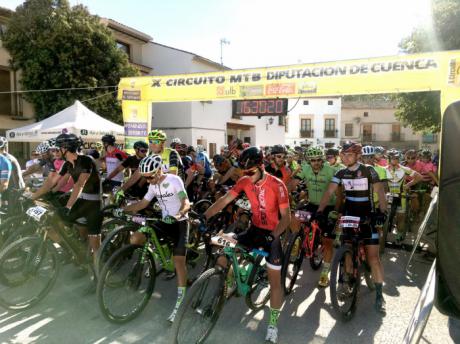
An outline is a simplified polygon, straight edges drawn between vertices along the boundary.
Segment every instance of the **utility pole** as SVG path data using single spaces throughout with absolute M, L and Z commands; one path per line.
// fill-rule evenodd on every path
M 220 53 L 221 61 L 221 65 L 223 65 L 223 45 L 228 45 L 230 44 L 230 40 L 229 42 L 226 38 L 221 38 L 220 41 Z

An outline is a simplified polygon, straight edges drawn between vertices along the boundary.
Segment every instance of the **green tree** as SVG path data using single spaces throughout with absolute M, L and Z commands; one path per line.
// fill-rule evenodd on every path
M 403 39 L 400 44 L 401 49 L 408 53 L 414 53 L 435 51 L 460 49 L 460 0 L 433 0 L 432 25 L 428 27 L 418 28 L 413 31 L 410 36 Z M 397 106 L 396 116 L 406 125 L 411 126 L 414 130 L 418 131 L 439 132 L 441 124 L 440 101 L 440 92 L 422 92 L 420 93 L 406 93 L 395 95 Z
M 77 88 L 77 90 L 24 93 L 25 98 L 33 104 L 38 119 L 46 118 L 70 105 L 76 100 L 84 101 L 89 100 L 86 105 L 98 114 L 118 123 L 122 121 L 120 105 L 116 98 L 115 88 L 108 87 L 118 84 L 121 77 L 138 75 L 138 71 L 129 64 L 127 55 L 118 49 L 111 32 L 100 22 L 98 17 L 90 14 L 86 7 L 80 5 L 71 7 L 67 0 L 26 0 L 11 17 L 2 42 L 12 57 L 10 62 L 13 69 L 21 71 L 21 83 L 24 90 L 39 90 L 69 88 Z M 78 88 L 92 88 L 99 87 L 90 90 Z

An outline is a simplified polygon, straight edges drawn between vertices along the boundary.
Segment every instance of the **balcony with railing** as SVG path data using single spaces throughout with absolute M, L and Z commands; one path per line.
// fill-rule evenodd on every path
M 324 130 L 324 138 L 337 138 L 338 136 L 338 129 L 334 129 L 330 130 Z
M 314 130 L 312 129 L 310 130 L 300 130 L 300 137 L 303 138 L 313 138 L 314 136 Z
M 371 143 L 375 141 L 376 141 L 376 134 L 374 133 L 363 133 L 362 135 L 362 139 L 363 143 Z

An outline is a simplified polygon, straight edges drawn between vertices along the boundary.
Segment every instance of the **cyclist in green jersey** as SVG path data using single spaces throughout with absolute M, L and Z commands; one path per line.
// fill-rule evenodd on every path
M 309 204 L 306 209 L 314 214 L 317 210 L 321 200 L 331 181 L 336 171 L 328 164 L 324 160 L 324 153 L 322 147 L 311 147 L 307 150 L 306 155 L 308 162 L 302 164 L 301 172 L 297 176 L 304 180 L 307 187 Z M 323 267 L 318 284 L 321 287 L 327 287 L 329 284 L 329 277 L 330 265 L 333 253 L 333 242 L 332 238 L 334 228 L 333 224 L 328 224 L 325 228 L 321 228 L 324 249 L 323 256 Z M 325 216 L 334 217 L 333 211 L 336 204 L 336 197 L 332 196 L 329 201 L 324 211 Z M 293 215 L 290 219 L 296 219 Z

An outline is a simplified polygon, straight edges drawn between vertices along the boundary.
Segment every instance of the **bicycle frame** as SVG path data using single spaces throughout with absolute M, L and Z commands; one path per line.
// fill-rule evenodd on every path
M 320 235 L 321 231 L 320 227 L 319 226 L 316 221 L 313 221 L 309 223 L 305 223 L 301 224 L 301 227 L 303 227 L 305 237 L 301 247 L 305 248 L 305 257 L 307 258 L 311 258 L 313 254 L 314 250 L 314 246 L 315 240 L 317 235 Z M 312 232 L 312 236 L 310 240 L 309 236 L 309 233 Z

